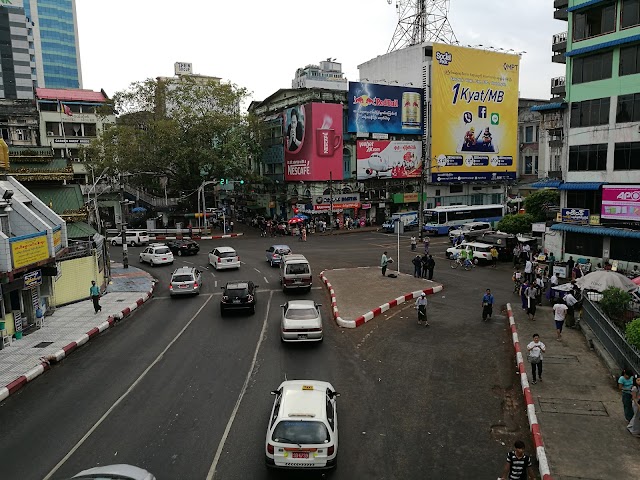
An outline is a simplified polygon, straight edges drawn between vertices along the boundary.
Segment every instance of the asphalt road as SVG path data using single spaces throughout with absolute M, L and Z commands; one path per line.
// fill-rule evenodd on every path
M 311 294 L 286 294 L 279 289 L 277 268 L 269 268 L 263 253 L 272 243 L 287 243 L 297 252 L 306 254 L 316 275 L 321 269 L 378 264 L 383 248 L 396 257 L 396 236 L 372 233 L 310 238 L 305 244 L 289 237 L 284 241 L 261 238 L 251 228 L 245 237 L 220 241 L 202 241 L 199 256 L 176 258 L 175 265 L 207 265 L 206 253 L 216 245 L 229 244 L 237 249 L 244 264 L 239 271 L 206 271 L 202 294 L 192 298 L 168 298 L 168 280 L 173 267 L 144 267 L 160 280 L 153 299 L 131 317 L 82 348 L 0 405 L 0 424 L 6 433 L 0 455 L 3 479 L 68 478 L 86 467 L 125 462 L 148 469 L 160 479 L 239 479 L 284 478 L 269 473 L 264 466 L 264 435 L 273 397 L 268 393 L 284 379 L 312 378 L 331 381 L 341 394 L 338 402 L 340 438 L 339 463 L 333 479 L 495 478 L 514 439 L 530 440 L 518 389 L 507 323 L 498 306 L 516 298 L 510 292 L 510 269 L 505 265 L 497 269 L 451 270 L 443 256 L 446 238 L 431 241 L 437 262 L 434 279 L 446 285 L 442 294 L 430 298 L 430 328 L 418 327 L 410 305 L 399 307 L 355 330 L 341 330 L 330 320 L 329 297 L 317 279 Z M 311 298 L 325 305 L 325 341 L 318 345 L 282 345 L 279 339 L 280 304 L 293 297 Z M 220 286 L 228 280 L 251 279 L 260 286 L 256 315 L 219 315 Z M 480 322 L 480 299 L 487 285 L 494 290 L 498 307 L 491 323 Z M 412 271 L 407 235 L 402 240 L 400 263 L 402 270 Z M 130 261 L 136 266 L 139 249 L 130 249 Z M 113 249 L 113 258 L 117 260 L 120 249 Z

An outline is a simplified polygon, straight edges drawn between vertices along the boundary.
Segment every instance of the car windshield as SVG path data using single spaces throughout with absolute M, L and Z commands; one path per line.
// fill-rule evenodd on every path
M 292 252 L 288 249 L 278 249 L 274 252 L 277 254 L 282 255 L 286 255 L 291 253 Z
M 300 274 L 308 274 L 309 272 L 309 265 L 307 264 L 289 264 L 286 269 L 286 273 L 289 274 L 293 274 L 295 275 Z
M 318 315 L 316 310 L 312 308 L 296 309 L 291 309 L 291 308 L 286 311 L 285 318 L 291 320 L 306 320 L 317 319 Z
M 166 254 L 170 253 L 170 251 L 168 247 L 163 247 L 155 250 L 155 254 Z
M 172 280 L 172 282 L 188 282 L 193 281 L 193 276 L 189 274 L 178 274 L 180 275 L 175 275 Z
M 276 442 L 306 444 L 321 444 L 330 442 L 329 433 L 325 425 L 318 421 L 293 421 L 285 420 L 278 423 L 273 432 L 272 440 Z
M 227 289 L 226 294 L 227 296 L 236 297 L 244 297 L 248 295 L 248 290 L 245 288 L 234 288 L 232 289 Z
M 218 257 L 223 258 L 229 258 L 237 256 L 236 253 L 237 252 L 219 252 L 219 253 Z

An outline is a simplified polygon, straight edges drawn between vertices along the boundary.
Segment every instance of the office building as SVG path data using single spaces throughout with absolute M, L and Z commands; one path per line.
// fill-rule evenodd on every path
M 292 81 L 292 89 L 316 88 L 348 91 L 348 83 L 342 71 L 342 67 L 341 63 L 335 61 L 335 59 L 328 58 L 318 64 L 320 65 L 308 65 L 303 68 L 298 68 Z
M 24 9 L 16 3 L 16 5 L 6 5 L 0 6 L 0 55 L 2 59 L 0 66 L 0 98 L 14 100 L 32 100 L 34 96 L 34 82 L 36 78 L 36 67 L 33 46 L 33 34 L 31 26 L 27 22 Z

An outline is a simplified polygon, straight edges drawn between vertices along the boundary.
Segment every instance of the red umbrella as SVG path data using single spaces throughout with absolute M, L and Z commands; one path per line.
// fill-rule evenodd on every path
M 632 282 L 638 285 L 640 285 L 640 276 L 633 278 L 632 281 Z
M 288 220 L 289 225 L 290 224 L 294 224 L 303 222 L 303 219 L 295 217 Z

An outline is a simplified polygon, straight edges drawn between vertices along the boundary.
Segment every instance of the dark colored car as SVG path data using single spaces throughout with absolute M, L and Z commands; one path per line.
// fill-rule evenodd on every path
M 189 240 L 175 240 L 165 243 L 175 255 L 179 256 L 188 255 L 196 255 L 199 251 L 200 247 L 195 241 Z
M 501 261 L 511 261 L 513 258 L 513 250 L 518 242 L 518 240 L 516 236 L 512 234 L 508 234 L 500 232 L 487 232 L 482 235 L 475 237 L 474 241 L 485 243 L 495 246 L 498 252 L 498 259 Z
M 259 286 L 250 281 L 237 281 L 228 283 L 222 288 L 223 292 L 220 305 L 221 316 L 230 310 L 249 310 L 250 314 L 255 314 L 256 296 L 256 290 Z

